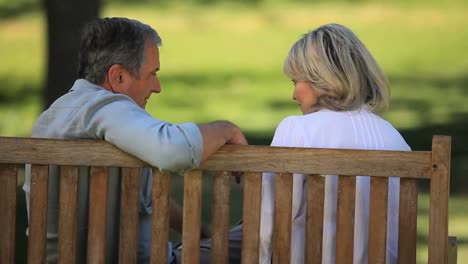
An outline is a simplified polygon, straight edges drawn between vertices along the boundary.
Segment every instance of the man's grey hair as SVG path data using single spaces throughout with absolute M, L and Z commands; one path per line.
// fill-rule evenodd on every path
M 86 25 L 83 32 L 80 46 L 78 62 L 78 77 L 86 79 L 91 82 L 97 84 L 104 82 L 107 73 L 110 67 L 115 64 L 119 64 L 130 72 L 134 77 L 139 78 L 141 67 L 144 62 L 144 53 L 147 40 L 158 46 L 162 45 L 161 39 L 156 31 L 151 27 L 143 23 L 136 20 L 125 18 L 115 17 L 113 18 L 104 18 L 98 19 Z

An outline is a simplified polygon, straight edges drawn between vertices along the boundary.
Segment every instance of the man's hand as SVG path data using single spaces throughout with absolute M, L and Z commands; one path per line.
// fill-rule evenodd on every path
M 249 145 L 245 137 L 239 127 L 232 123 L 228 121 L 216 121 L 211 123 L 199 125 L 200 131 L 203 137 L 204 145 L 202 161 L 206 160 L 209 156 L 216 152 L 219 148 L 226 144 L 239 145 Z M 242 172 L 233 172 L 232 174 L 236 179 L 236 183 L 240 184 Z
M 232 133 L 231 137 L 227 139 L 226 144 L 239 145 L 248 145 L 248 143 L 245 137 L 240 129 L 235 125 L 231 123 L 234 127 L 232 129 Z

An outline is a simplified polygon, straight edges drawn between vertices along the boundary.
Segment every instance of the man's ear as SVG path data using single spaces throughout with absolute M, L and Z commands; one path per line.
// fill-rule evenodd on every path
M 121 65 L 117 64 L 113 64 L 109 69 L 107 75 L 108 82 L 112 91 L 115 92 L 120 93 L 124 90 L 123 81 L 124 69 Z

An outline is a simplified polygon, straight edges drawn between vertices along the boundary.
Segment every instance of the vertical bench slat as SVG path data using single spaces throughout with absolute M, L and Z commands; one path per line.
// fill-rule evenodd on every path
M 451 141 L 450 137 L 434 136 L 432 143 L 432 160 L 433 168 L 431 173 L 430 194 L 429 230 L 429 254 L 428 259 L 430 264 L 435 263 L 446 263 L 448 258 L 448 212 L 450 173 L 450 161 Z
M 417 181 L 416 179 L 410 179 L 400 178 L 400 191 L 399 214 L 399 223 L 398 246 L 398 263 L 416 263 L 416 254 L 417 232 L 417 214 L 418 204 Z
M 88 263 L 90 264 L 105 263 L 105 247 L 106 229 L 107 207 L 107 182 L 108 180 L 107 167 L 90 167 L 90 176 L 89 199 L 90 202 L 89 209 L 88 238 L 88 245 L 87 249 L 88 255 Z
M 388 178 L 378 177 L 371 177 L 370 198 L 370 213 L 369 226 L 368 259 L 368 263 L 382 264 L 386 264 L 386 246 L 387 222 L 388 188 Z
M 17 202 L 16 198 L 17 180 L 17 168 L 15 164 L 0 164 L 0 185 L 2 189 L 0 192 L 0 211 L 2 215 L 0 218 L 0 227 L 3 229 L 0 233 L 0 263 L 11 264 L 15 263 L 15 240 L 16 218 L 16 206 Z
M 78 167 L 74 166 L 61 166 L 60 179 L 59 219 L 58 244 L 58 263 L 76 263 L 76 240 L 77 231 L 76 227 L 77 215 L 77 202 L 78 180 Z
M 249 172 L 244 174 L 243 181 L 243 221 L 242 244 L 242 264 L 251 264 L 258 263 L 259 257 L 259 242 L 260 220 L 261 197 L 262 185 L 262 173 L 258 172 Z
M 305 264 L 322 264 L 322 252 L 323 230 L 324 199 L 325 181 L 325 177 L 318 175 L 308 175 L 306 180 L 307 188 L 306 230 Z
M 356 178 L 355 176 L 346 176 L 339 176 L 338 185 L 337 219 L 336 234 L 336 263 L 353 263 L 354 235 L 355 209 L 355 200 Z
M 281 173 L 276 175 L 275 180 L 275 202 L 274 225 L 273 257 L 273 263 L 290 263 L 291 247 L 291 230 L 292 198 L 293 178 L 291 173 Z
M 231 183 L 230 185 L 231 175 L 227 172 L 220 172 L 213 177 L 213 195 L 212 218 L 212 242 L 211 263 L 228 263 L 229 222 Z
M 152 233 L 151 237 L 152 241 L 151 245 L 151 263 L 154 264 L 158 263 L 161 264 L 166 264 L 168 256 L 169 222 L 170 201 L 171 179 L 171 172 L 162 172 L 153 168 L 152 204 L 155 206 L 152 212 Z
M 140 168 L 121 168 L 121 197 L 120 216 L 119 259 L 119 263 L 136 263 L 137 259 L 138 222 L 138 199 L 140 176 Z
M 47 218 L 48 196 L 48 166 L 44 165 L 32 165 L 31 173 L 30 208 L 30 219 L 35 219 L 29 223 L 28 258 L 28 263 L 44 263 L 46 255 L 46 240 Z
M 199 263 L 200 249 L 200 239 L 201 217 L 201 203 L 202 181 L 202 175 L 200 170 L 192 170 L 187 172 L 184 178 L 184 192 L 183 215 L 182 254 L 182 263 L 193 263 L 195 264 Z

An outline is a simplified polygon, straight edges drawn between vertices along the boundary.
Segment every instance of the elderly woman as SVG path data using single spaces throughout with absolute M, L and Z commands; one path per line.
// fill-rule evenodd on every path
M 326 24 L 302 36 L 291 48 L 284 64 L 284 72 L 292 80 L 294 87 L 293 98 L 298 104 L 303 115 L 286 117 L 277 127 L 271 146 L 388 150 L 397 150 L 410 151 L 409 146 L 394 127 L 375 113 L 377 109 L 386 108 L 389 100 L 389 82 L 375 60 L 367 49 L 351 30 L 344 26 L 336 24 Z M 358 176 L 356 184 L 354 263 L 367 263 L 370 181 L 368 176 Z M 295 175 L 293 183 L 292 234 L 291 263 L 303 263 L 305 239 L 305 175 Z M 338 181 L 337 175 L 327 175 L 325 182 L 324 222 L 322 246 L 323 250 L 322 263 L 335 263 L 337 189 Z M 260 263 L 271 263 L 271 253 L 274 207 L 274 174 L 264 172 L 262 191 L 262 209 L 260 239 Z M 389 184 L 387 243 L 387 263 L 396 263 L 397 258 L 399 185 L 399 179 L 391 178 Z

